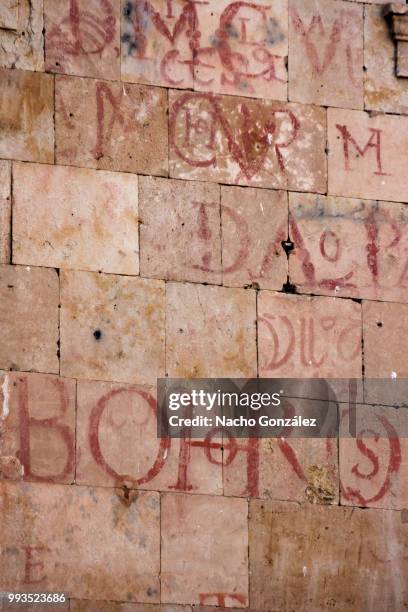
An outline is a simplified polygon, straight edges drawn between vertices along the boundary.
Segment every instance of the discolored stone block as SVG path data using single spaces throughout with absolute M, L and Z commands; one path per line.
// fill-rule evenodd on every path
M 250 602 L 254 610 L 301 609 L 305 607 L 314 610 L 336 607 L 340 610 L 358 611 L 371 608 L 373 600 L 380 609 L 401 609 L 408 604 L 408 595 L 405 577 L 407 573 L 407 525 L 401 522 L 401 513 L 368 509 L 314 506 L 310 505 L 252 500 L 250 504 L 249 537 L 251 583 Z M 375 581 L 366 579 L 368 575 L 377 577 Z
M 189 182 L 148 177 L 140 177 L 140 211 L 141 275 L 147 277 L 198 282 L 221 283 L 220 193 L 220 187 L 214 184 L 199 182 Z
M 0 66 L 8 68 L 37 71 L 44 71 L 44 40 L 43 31 L 44 27 L 43 14 L 43 0 L 3 0 L 0 9 Z
M 362 321 L 361 316 L 361 306 L 351 301 L 339 300 L 334 298 L 312 297 L 282 294 L 264 291 L 259 294 L 258 303 L 258 332 L 259 372 L 262 377 L 313 378 L 360 378 L 362 369 L 361 336 Z
M 72 268 L 126 274 L 139 274 L 138 251 L 138 180 L 136 176 L 109 172 L 39 164 L 15 164 L 13 172 L 14 184 L 13 223 L 13 263 Z
M 61 271 L 61 373 L 66 376 L 139 383 L 152 385 L 164 371 L 164 282 L 116 275 L 77 271 Z
M 53 124 L 54 102 L 54 88 L 53 77 L 49 75 L 15 70 L 0 69 L 0 80 L 2 84 L 0 96 L 0 157 L 8 159 L 16 159 L 24 161 L 35 161 L 45 163 L 54 163 L 54 128 Z
M 11 166 L 10 162 L 4 161 L 0 161 L 0 263 L 10 263 L 10 252 L 11 217 Z
M 161 562 L 161 596 L 163 601 L 168 602 L 235 606 L 241 608 L 248 604 L 248 573 L 247 502 L 239 499 L 166 493 L 162 497 Z
M 82 79 L 65 76 L 56 76 L 56 159 L 59 164 L 63 164 L 110 170 L 167 176 L 168 170 L 167 91 L 158 88 L 89 79 Z
M 364 108 L 363 37 L 363 7 L 339 0 L 289 0 L 289 99 L 293 101 L 346 108 Z
M 255 325 L 256 313 L 255 292 L 250 290 L 188 284 L 168 283 L 166 287 L 166 371 L 169 376 L 183 378 L 228 377 L 256 377 L 256 360 Z
M 153 492 L 139 492 L 136 498 L 126 499 L 122 490 L 71 486 L 22 483 L 0 483 L 3 502 L 1 509 L 1 521 L 4 528 L 1 533 L 0 582 L 2 590 L 33 592 L 35 588 L 49 592 L 61 592 L 74 593 L 78 598 L 148 602 L 159 602 L 160 542 L 160 503 L 158 494 Z
M 18 370 L 32 370 L 41 372 L 58 373 L 59 364 L 57 355 L 59 283 L 56 271 L 52 269 L 23 267 L 19 266 L 0 265 L 0 318 L 2 322 L 2 341 L 0 347 L 0 368 Z
M 70 483 L 74 481 L 75 459 L 75 435 L 76 385 L 75 381 L 51 375 L 28 373 L 6 372 L 0 375 L 2 403 L 2 413 L 0 423 L 1 438 L 0 451 L 0 479 L 30 480 L 35 482 Z
M 287 278 L 287 258 L 281 244 L 288 236 L 288 216 L 287 197 L 285 193 L 270 190 L 234 187 L 221 187 L 223 285 L 231 286 L 239 286 L 252 285 L 272 289 L 281 289 Z
M 183 93 L 170 91 L 169 137 L 170 143 L 169 161 L 171 177 L 189 180 L 201 180 L 231 184 L 320 192 L 326 192 L 326 109 L 316 107 L 224 96 L 216 96 L 210 93 Z
M 120 0 L 77 0 L 73 2 L 69 0 L 45 0 L 44 4 L 45 24 L 45 60 L 46 71 L 60 73 L 116 80 L 120 81 Z

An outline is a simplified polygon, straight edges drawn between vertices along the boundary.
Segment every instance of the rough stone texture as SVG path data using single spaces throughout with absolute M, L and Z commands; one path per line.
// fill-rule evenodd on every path
M 287 258 L 280 242 L 287 239 L 288 229 L 288 215 L 287 194 L 283 192 L 261 189 L 233 187 L 221 187 L 223 285 L 231 286 L 243 286 L 252 284 L 261 288 L 280 289 L 287 279 Z
M 397 78 L 395 74 L 395 45 L 386 21 L 383 16 L 384 7 L 370 6 L 365 6 L 365 24 L 364 35 L 365 39 L 364 58 L 364 63 L 366 67 L 365 86 L 365 105 L 367 109 L 397 113 L 408 113 L 408 84 L 406 79 Z
M 142 260 L 140 264 L 142 276 L 174 280 L 183 280 L 197 282 L 221 283 L 220 190 L 218 185 L 199 182 L 188 182 L 148 177 L 140 177 L 140 216 L 141 220 L 140 235 Z
M 116 275 L 77 271 L 61 271 L 61 374 L 72 377 L 125 382 L 134 382 L 140 384 L 154 384 L 164 371 L 164 282 Z
M 221 495 L 223 491 L 222 478 L 222 452 L 220 448 L 211 450 L 212 463 L 205 456 L 205 446 L 200 440 L 192 440 L 188 447 L 189 453 L 185 475 L 182 477 L 184 449 L 187 447 L 177 439 L 157 439 L 156 403 L 155 390 L 150 388 L 93 381 L 78 381 L 77 439 L 77 460 L 76 483 L 106 486 L 125 485 L 130 488 L 160 490 L 188 490 L 193 493 L 208 493 Z M 123 447 L 127 447 L 127 452 L 123 453 Z
M 54 90 L 53 78 L 49 75 L 29 72 L 0 69 L 0 81 L 2 85 L 0 95 L 0 158 L 25 160 L 46 163 L 54 163 L 54 131 L 53 124 Z
M 402 524 L 399 513 L 368 509 L 312 506 L 255 500 L 250 503 L 250 518 L 249 522 L 251 586 L 250 601 L 254 610 L 322 610 L 328 608 L 351 611 L 378 609 L 401 610 L 408 605 L 407 577 L 408 541 L 407 536 L 408 524 Z
M 11 164 L 6 161 L 0 161 L 0 263 L 10 263 L 10 244 L 11 222 Z
M 290 209 L 290 234 L 294 244 L 294 250 L 289 258 L 289 274 L 291 282 L 302 292 L 336 296 L 405 302 L 408 298 L 406 275 L 408 240 L 408 207 L 404 204 L 331 197 L 309 194 L 293 194 L 289 195 Z
M 44 7 L 46 32 L 45 37 L 45 64 L 46 70 L 52 72 L 116 80 L 120 81 L 120 0 L 51 0 L 45 0 Z
M 405 135 L 408 128 L 408 118 L 399 116 L 379 115 L 356 111 L 337 109 L 328 109 L 328 142 L 329 146 L 328 167 L 328 194 L 333 195 L 378 199 L 383 200 L 402 201 L 406 200 L 405 181 L 405 169 L 408 162 L 405 141 Z
M 3 0 L 0 10 L 0 66 L 7 68 L 16 68 L 25 70 L 44 71 L 43 5 L 43 0 Z
M 75 409 L 76 387 L 75 381 L 51 375 L 5 372 L 0 375 L 2 413 L 0 419 L 1 442 L 0 447 L 0 478 L 5 479 L 23 479 L 38 482 L 72 483 L 74 479 L 75 459 Z
M 56 163 L 119 171 L 134 172 L 157 175 L 167 175 L 168 161 L 167 92 L 161 89 L 120 83 L 62 76 L 56 76 Z
M 293 101 L 347 108 L 364 108 L 363 71 L 363 6 L 350 4 L 341 0 L 289 0 L 289 99 Z
M 72 599 L 70 602 L 70 612 L 191 612 L 191 607 L 187 606 L 151 604 L 146 604 L 124 603 L 112 602 L 94 601 L 78 600 Z M 196 609 L 195 612 L 200 612 L 200 609 Z
M 0 511 L 3 528 L 1 532 L 0 583 L 2 590 L 27 591 L 41 590 L 74 593 L 78 598 L 124 600 L 155 603 L 159 601 L 159 571 L 160 543 L 159 539 L 160 503 L 158 494 L 139 492 L 135 499 L 127 500 L 120 489 L 108 489 L 25 483 L 21 484 L 0 483 L 2 502 Z
M 217 603 L 241 608 L 246 606 L 248 599 L 248 562 L 247 501 L 238 499 L 168 493 L 162 496 L 161 517 L 162 530 L 161 535 L 161 597 L 164 602 L 190 603 L 215 605 Z M 221 603 L 217 596 L 218 592 L 224 594 L 226 601 Z
M 132 175 L 67 167 L 32 164 L 15 164 L 13 172 L 14 184 L 13 222 L 13 263 L 91 270 L 127 274 L 139 274 L 138 249 L 138 178 Z
M 209 93 L 183 93 L 170 91 L 169 141 L 170 176 L 190 180 L 197 179 L 229 184 L 233 183 L 258 187 L 286 188 L 303 191 L 326 192 L 325 132 L 326 128 L 326 116 L 325 109 L 309 106 L 213 95 Z
M 362 369 L 361 338 L 361 306 L 353 302 L 320 297 L 295 296 L 264 291 L 259 294 L 258 303 L 258 332 L 259 372 L 262 377 L 313 378 L 360 378 Z
M 228 495 L 305 502 L 316 504 L 338 504 L 339 498 L 337 447 L 337 441 L 332 439 L 289 439 L 282 438 L 278 439 L 241 439 L 237 440 L 239 450 L 231 462 L 229 442 L 224 442 L 224 465 L 223 469 L 224 487 L 224 494 Z
M 408 506 L 408 410 L 386 407 L 356 404 L 354 416 L 350 409 L 343 409 L 342 414 L 339 445 L 339 461 L 341 485 L 341 505 L 385 508 L 395 510 L 402 510 Z M 357 438 L 346 437 L 355 418 Z
M 213 0 L 198 6 L 198 22 L 199 46 L 194 63 L 194 90 L 278 100 L 287 100 L 287 73 L 286 62 L 288 54 L 288 0 L 262 0 L 258 2 L 247 2 L 237 3 L 230 0 Z
M 171 283 L 166 285 L 166 372 L 170 377 L 185 378 L 228 377 L 243 378 L 256 376 L 256 354 L 255 323 L 256 315 L 255 292 L 251 290 Z
M 0 345 L 0 368 L 18 370 L 32 370 L 40 372 L 58 373 L 59 363 L 57 354 L 59 286 L 56 271 L 51 269 L 23 267 L 19 266 L 0 265 L 0 319 L 2 323 L 2 341 Z

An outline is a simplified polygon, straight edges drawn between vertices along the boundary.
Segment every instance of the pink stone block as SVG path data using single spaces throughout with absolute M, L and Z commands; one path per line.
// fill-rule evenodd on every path
M 120 0 L 70 0 L 45 0 L 44 10 L 46 31 L 45 38 L 46 70 L 52 72 L 116 80 L 120 81 Z
M 322 610 L 331 608 L 353 612 L 372 609 L 395 610 L 403 609 L 408 601 L 406 579 L 408 568 L 408 524 L 401 521 L 402 513 L 368 509 L 314 506 L 301 504 L 252 500 L 250 504 L 249 541 L 251 576 L 251 589 L 250 594 L 251 608 L 255 610 Z
M 54 102 L 54 83 L 51 75 L 13 70 L 0 69 L 0 80 L 2 84 L 0 102 L 0 158 L 17 159 L 25 161 L 35 161 L 43 163 L 54 163 L 54 128 L 53 124 Z
M 281 242 L 287 239 L 288 231 L 288 212 L 287 195 L 283 192 L 261 189 L 230 187 L 221 187 L 223 285 L 231 286 L 239 286 L 252 285 L 272 289 L 281 289 L 287 278 L 287 259 L 286 254 L 282 247 Z
M 362 369 L 361 336 L 362 321 L 361 316 L 361 306 L 354 302 L 332 298 L 297 296 L 264 291 L 259 294 L 258 303 L 258 330 L 259 372 L 262 377 L 313 378 L 360 378 Z
M 384 6 L 370 6 L 366 5 L 364 17 L 364 37 L 365 41 L 364 56 L 364 63 L 366 67 L 365 84 L 365 105 L 367 109 L 396 113 L 408 114 L 408 84 L 405 78 L 397 78 L 395 71 L 395 43 L 392 39 L 387 21 L 384 17 Z
M 351 108 L 364 108 L 363 40 L 363 7 L 359 5 L 352 5 L 342 0 L 289 0 L 289 98 L 293 101 L 331 106 Z
M 155 392 L 152 388 L 91 381 L 78 381 L 77 441 L 77 459 L 76 482 L 80 484 L 111 486 L 125 485 L 129 488 L 156 490 L 174 490 L 222 495 L 222 440 L 211 439 L 212 447 L 201 439 L 184 440 L 165 438 L 159 439 L 157 435 L 157 410 Z
M 289 438 L 240 439 L 224 441 L 224 461 L 223 474 L 225 495 L 305 502 L 316 504 L 338 504 L 339 498 L 337 443 L 335 439 Z
M 120 489 L 89 488 L 76 486 L 21 483 L 0 483 L 2 503 L 0 511 L 3 528 L 1 532 L 0 583 L 2 590 L 37 592 L 65 592 L 78 598 L 133 601 L 154 603 L 159 601 L 160 543 L 160 505 L 159 494 L 152 492 L 140 492 L 129 500 Z
M 342 416 L 340 428 L 339 453 L 341 488 L 341 505 L 372 507 L 400 510 L 408 507 L 408 412 L 405 408 L 397 409 L 386 407 L 357 404 L 355 408 L 355 415 L 346 407 L 341 412 Z M 350 425 L 356 418 L 356 437 L 349 437 Z
M 13 259 L 14 263 L 82 269 L 124 274 L 138 274 L 138 178 L 132 175 L 67 167 L 32 164 L 15 164 L 13 171 L 14 185 L 13 224 Z
M 404 302 L 408 297 L 408 288 L 406 284 L 406 254 L 408 247 L 408 211 L 405 204 L 320 196 L 309 194 L 292 194 L 290 196 L 290 234 L 295 246 L 289 258 L 289 271 L 290 279 L 300 292 L 346 297 L 399 301 Z
M 198 16 L 202 9 L 199 3 L 186 2 L 182 0 L 151 0 L 141 3 L 132 0 L 128 2 L 123 2 L 122 19 L 122 50 L 121 64 L 122 80 L 126 81 L 159 85 L 167 87 L 188 88 L 193 88 L 193 47 L 196 47 L 196 31 Z
M 2 341 L 0 345 L 0 368 L 18 370 L 31 370 L 50 373 L 58 373 L 59 363 L 57 354 L 58 322 L 59 283 L 56 271 L 52 269 L 23 267 L 19 266 L 0 265 L 0 319 L 2 323 Z
M 222 377 L 256 377 L 256 362 L 255 321 L 256 317 L 255 292 L 250 290 L 189 284 L 167 283 L 166 288 L 166 371 L 170 377 L 189 378 Z
M 210 92 L 277 100 L 287 100 L 287 70 L 286 65 L 288 53 L 288 7 L 287 0 L 263 0 L 259 2 L 252 2 L 237 3 L 230 0 L 212 0 L 197 6 L 198 22 L 196 35 L 199 41 L 194 63 L 194 90 Z
M 4 161 L 0 161 L 0 263 L 10 263 L 10 244 L 11 222 L 11 166 L 10 162 Z
M 91 378 L 152 385 L 164 373 L 164 282 L 124 276 L 77 271 L 62 271 L 61 279 L 61 374 L 78 378 Z
M 6 68 L 37 71 L 38 72 L 44 71 L 44 39 L 43 0 L 3 0 L 0 7 L 0 66 Z
M 242 608 L 248 604 L 248 557 L 247 520 L 247 501 L 239 499 L 167 493 L 162 496 L 161 549 L 161 597 L 163 602 L 193 603 L 198 604 L 221 605 Z
M 408 118 L 400 116 L 393 116 L 338 109 L 328 109 L 328 141 L 329 147 L 328 168 L 329 176 L 328 191 L 329 195 L 397 201 L 406 201 L 405 171 L 408 161 L 408 154 L 405 141 L 405 135 L 408 128 Z
M 320 192 L 326 192 L 326 113 L 324 108 L 224 96 L 215 96 L 209 93 L 183 93 L 170 91 L 169 137 L 170 141 L 169 163 L 171 177 L 192 180 L 201 180 L 231 184 L 235 183 L 250 186 Z
M 200 182 L 189 182 L 148 177 L 139 177 L 140 213 L 141 275 L 147 277 L 217 284 L 221 284 L 220 190 L 218 185 Z
M 70 612 L 191 612 L 191 607 L 189 606 L 150 604 L 125 603 L 82 600 L 70 599 Z
M 105 81 L 56 76 L 56 159 L 59 164 L 63 164 L 110 170 L 159 175 L 168 175 L 168 139 L 167 92 L 163 89 Z
M 70 483 L 74 481 L 75 457 L 75 406 L 76 386 L 75 381 L 51 375 L 9 372 L 4 372 L 1 376 L 2 415 L 0 423 L 1 438 L 0 451 L 0 477 L 4 479 L 23 479 L 37 482 Z

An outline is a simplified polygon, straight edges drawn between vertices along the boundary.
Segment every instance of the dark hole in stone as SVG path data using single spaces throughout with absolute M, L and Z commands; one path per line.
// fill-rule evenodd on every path
M 101 330 L 97 329 L 93 332 L 93 334 L 95 339 L 98 341 L 101 339 L 102 335 L 102 334 Z
M 381 328 L 383 325 L 384 324 L 380 321 L 378 321 L 377 324 L 377 326 Z
M 288 239 L 281 242 L 282 247 L 284 250 L 287 256 L 293 251 L 294 247 L 294 243 L 288 237 Z

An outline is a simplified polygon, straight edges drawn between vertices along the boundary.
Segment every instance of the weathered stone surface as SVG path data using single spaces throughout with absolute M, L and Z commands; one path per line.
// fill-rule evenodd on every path
M 26 70 L 44 71 L 43 0 L 3 0 L 0 10 L 0 66 L 7 68 L 14 68 Z
M 36 161 L 44 163 L 54 163 L 54 132 L 53 123 L 54 101 L 54 90 L 53 77 L 50 75 L 13 70 L 0 69 L 0 80 L 2 84 L 0 95 L 0 157 L 8 159 L 17 159 L 25 161 Z
M 328 188 L 329 195 L 398 201 L 405 201 L 406 197 L 405 170 L 408 160 L 405 136 L 408 126 L 408 118 L 399 116 L 379 115 L 356 111 L 337 109 L 328 109 L 328 141 L 329 145 L 328 168 L 329 177 Z
M 363 330 L 365 375 L 368 379 L 377 377 L 387 379 L 396 377 L 401 378 L 408 378 L 407 346 L 405 340 L 408 327 L 408 304 L 396 304 L 381 302 L 363 302 Z
M 287 278 L 287 257 L 280 243 L 288 237 L 288 216 L 287 195 L 283 192 L 261 189 L 233 187 L 221 187 L 223 285 L 231 286 L 241 286 L 255 284 L 262 288 L 281 289 Z
M 142 276 L 174 280 L 183 280 L 197 282 L 221 283 L 220 191 L 219 185 L 200 182 L 189 182 L 149 177 L 139 177 L 140 215 L 141 220 L 140 233 L 141 255 L 140 267 Z
M 10 263 L 10 245 L 11 223 L 11 166 L 10 162 L 4 161 L 0 161 L 0 263 Z
M 408 240 L 408 209 L 406 204 L 320 196 L 309 194 L 291 194 L 290 195 L 290 234 L 295 246 L 289 258 L 289 278 L 301 293 L 309 292 L 317 294 L 346 297 L 388 300 L 405 302 L 408 298 L 408 289 L 406 275 Z
M 198 22 L 196 35 L 199 40 L 199 47 L 195 55 L 194 68 L 194 90 L 278 100 L 287 100 L 287 71 L 286 64 L 288 53 L 288 0 L 262 0 L 258 2 L 245 2 L 237 3 L 230 0 L 212 0 L 197 6 Z
M 224 96 L 215 96 L 209 93 L 183 93 L 170 91 L 170 106 L 169 129 L 170 146 L 169 159 L 171 176 L 189 180 L 196 179 L 230 184 L 234 183 L 258 187 L 320 192 L 326 192 L 326 113 L 324 108 Z
M 349 108 L 364 108 L 363 85 L 363 7 L 359 5 L 352 5 L 342 0 L 289 0 L 289 99 L 298 102 Z
M 169 376 L 183 378 L 228 377 L 256 377 L 256 360 L 255 323 L 256 315 L 255 292 L 251 290 L 186 284 L 168 283 L 166 287 L 166 371 Z
M 285 63 L 288 53 L 287 25 L 288 17 L 287 0 L 262 0 L 258 2 L 236 3 L 229 0 L 213 0 L 201 3 L 159 0 L 151 0 L 142 4 L 132 0 L 124 5 L 122 21 L 122 79 L 128 81 L 228 94 L 282 100 L 287 100 L 287 72 Z
M 258 296 L 258 332 L 259 372 L 262 377 L 315 378 L 360 378 L 362 369 L 361 338 L 361 306 L 353 302 L 332 298 L 297 296 L 263 291 Z
M 76 271 L 61 271 L 61 374 L 77 378 L 89 378 L 147 384 L 153 384 L 164 371 L 164 282 L 116 275 Z
M 191 607 L 187 606 L 151 604 L 123 603 L 113 602 L 93 601 L 70 599 L 70 612 L 191 612 Z M 200 612 L 199 608 L 196 612 Z
M 168 171 L 167 91 L 158 88 L 89 79 L 82 79 L 64 76 L 56 76 L 56 158 L 58 163 L 110 170 L 133 172 L 166 176 Z
M 239 608 L 246 607 L 248 600 L 248 573 L 247 502 L 239 499 L 166 493 L 162 496 L 161 515 L 161 597 L 164 602 L 188 603 L 235 606 Z M 219 595 L 223 595 L 224 601 L 220 601 Z
M 368 509 L 315 506 L 253 500 L 250 504 L 250 519 L 249 523 L 251 588 L 250 596 L 251 606 L 254 610 L 319 610 L 331 608 L 356 612 L 373 609 L 396 610 L 408 605 L 408 597 L 406 577 L 408 570 L 408 525 L 401 522 L 401 513 Z
M 220 439 L 217 448 L 211 448 L 211 463 L 205 453 L 209 446 L 198 439 L 185 442 L 178 439 L 158 439 L 157 434 L 156 403 L 155 390 L 147 387 L 124 385 L 95 381 L 78 381 L 77 438 L 77 459 L 76 482 L 80 484 L 88 484 L 106 486 L 125 485 L 129 488 L 137 488 L 157 490 L 187 490 L 191 493 L 208 493 L 221 495 L 223 491 L 222 478 L 222 444 Z M 185 449 L 188 449 L 188 459 L 185 459 Z
M 137 497 L 128 500 L 121 489 L 110 489 L 24 483 L 0 483 L 2 502 L 0 513 L 3 527 L 1 532 L 0 585 L 3 590 L 26 591 L 42 590 L 74 593 L 79 598 L 121 600 L 129 600 L 154 603 L 159 601 L 160 535 L 160 503 L 158 494 L 153 492 L 139 492 Z
M 40 372 L 57 373 L 58 369 L 57 344 L 58 336 L 58 316 L 59 286 L 57 272 L 51 269 L 44 269 L 16 266 L 0 265 L 0 319 L 2 323 L 2 341 L 0 345 L 0 368 L 19 370 L 35 370 Z
M 44 7 L 46 32 L 45 41 L 46 70 L 52 72 L 116 80 L 120 81 L 120 0 L 45 0 Z
M 365 40 L 364 57 L 364 63 L 366 67 L 365 84 L 365 105 L 367 109 L 397 113 L 408 113 L 408 83 L 406 79 L 397 78 L 395 72 L 395 46 L 390 34 L 389 27 L 384 17 L 384 7 L 378 6 L 365 6 L 365 21 L 364 36 Z
M 338 504 L 339 498 L 337 443 L 335 439 L 304 439 L 290 438 L 237 440 L 238 451 L 232 462 L 230 453 L 235 446 L 224 441 L 224 461 L 223 474 L 225 495 L 239 496 L 305 502 L 316 504 Z
M 0 445 L 0 479 L 22 479 L 40 482 L 51 482 L 68 483 L 73 482 L 75 465 L 75 405 L 76 385 L 75 381 L 52 375 L 25 373 L 5 372 L 0 375 L 2 413 L 0 419 L 1 440 Z
M 353 410 L 347 407 L 343 409 L 340 427 L 339 456 L 341 487 L 341 505 L 372 507 L 402 510 L 408 506 L 408 410 L 404 408 L 398 410 L 391 407 L 385 407 L 357 404 Z M 355 422 L 355 437 L 351 438 L 348 432 L 354 433 L 351 427 Z
M 138 178 L 132 175 L 68 167 L 21 163 L 14 165 L 13 173 L 14 185 L 13 218 L 13 263 L 91 270 L 125 274 L 139 274 L 138 249 Z

